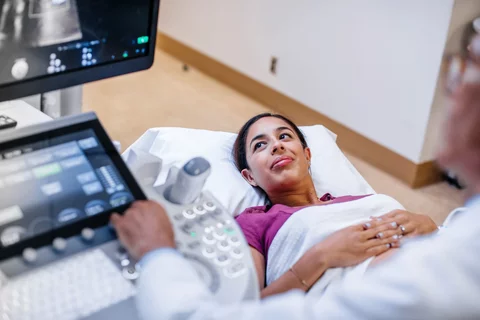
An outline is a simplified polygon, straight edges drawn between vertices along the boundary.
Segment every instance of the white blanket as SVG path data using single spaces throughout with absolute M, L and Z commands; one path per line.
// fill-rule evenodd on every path
M 293 265 L 313 246 L 321 241 L 334 232 L 343 228 L 368 221 L 371 216 L 380 216 L 396 209 L 404 209 L 401 204 L 394 199 L 385 195 L 375 194 L 355 201 L 319 206 L 314 206 L 303 209 L 295 213 L 285 222 L 276 235 L 269 248 L 267 269 L 266 276 L 268 285 L 284 274 Z M 344 280 L 351 276 L 362 275 L 373 258 L 371 258 L 353 267 L 328 269 L 309 291 L 309 295 L 321 295 L 328 286 L 337 281 Z

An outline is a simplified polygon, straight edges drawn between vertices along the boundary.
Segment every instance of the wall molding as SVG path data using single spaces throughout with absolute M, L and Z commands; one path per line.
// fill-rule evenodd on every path
M 367 162 L 399 179 L 408 185 L 414 188 L 425 186 L 442 180 L 442 173 L 433 161 L 417 164 L 393 151 L 369 139 L 358 133 L 299 102 L 201 53 L 158 31 L 157 40 L 157 47 L 185 63 L 218 80 L 238 91 L 264 104 L 276 112 L 286 115 L 299 125 L 307 125 L 322 124 L 338 135 L 337 143 L 341 149 Z

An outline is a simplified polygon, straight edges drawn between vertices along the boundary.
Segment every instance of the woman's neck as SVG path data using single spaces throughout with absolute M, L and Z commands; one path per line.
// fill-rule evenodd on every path
M 318 198 L 313 182 L 305 184 L 306 185 L 293 188 L 289 190 L 285 190 L 271 194 L 269 194 L 269 198 L 272 205 L 279 204 L 285 205 L 290 207 L 294 207 L 312 205 L 322 203 L 322 201 Z

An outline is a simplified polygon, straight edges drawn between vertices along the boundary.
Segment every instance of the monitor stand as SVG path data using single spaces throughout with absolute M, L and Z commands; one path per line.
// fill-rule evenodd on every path
M 46 114 L 52 118 L 58 118 L 82 113 L 83 91 L 83 87 L 84 86 L 80 85 L 64 89 L 48 92 L 40 95 L 40 111 Z
M 37 95 L 26 97 L 16 100 L 8 101 L 0 103 L 0 114 L 6 115 L 17 121 L 17 127 L 21 127 L 41 122 L 66 116 L 78 114 L 82 113 L 82 100 L 83 90 L 82 86 L 76 86 L 65 89 L 53 91 Z

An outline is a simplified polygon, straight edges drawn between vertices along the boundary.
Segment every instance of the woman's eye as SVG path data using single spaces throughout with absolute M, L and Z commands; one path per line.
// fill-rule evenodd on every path
M 259 142 L 255 144 L 254 147 L 254 151 L 261 147 L 263 143 L 264 142 Z
M 286 137 L 290 137 L 292 136 L 286 133 L 282 133 L 280 136 L 280 139 L 284 139 Z

